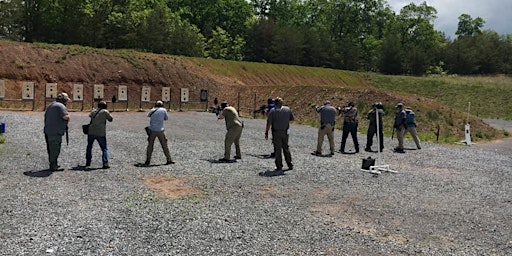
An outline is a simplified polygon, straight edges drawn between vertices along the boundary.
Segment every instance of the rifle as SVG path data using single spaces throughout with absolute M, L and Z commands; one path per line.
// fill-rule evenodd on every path
M 69 145 L 69 131 L 68 133 L 69 128 L 66 124 L 66 134 L 65 132 L 66 138 L 66 145 Z
M 393 127 L 392 134 L 392 141 L 394 136 L 395 131 L 395 127 Z

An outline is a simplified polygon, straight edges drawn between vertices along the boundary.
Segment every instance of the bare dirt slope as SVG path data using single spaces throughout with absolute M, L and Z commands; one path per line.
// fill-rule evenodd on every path
M 356 101 L 360 110 L 360 127 L 367 127 L 365 113 L 376 100 L 381 101 L 390 108 L 384 122 L 390 134 L 393 115 L 392 106 L 400 101 L 409 106 L 419 106 L 415 111 L 421 116 L 426 116 L 431 112 L 437 115 L 437 109 L 433 107 L 435 100 L 376 89 L 362 74 L 339 70 L 326 75 L 321 69 L 283 66 L 268 64 L 250 64 L 238 61 L 236 65 L 231 62 L 219 60 L 211 60 L 145 53 L 128 50 L 113 50 L 99 49 L 77 46 L 20 43 L 0 40 L 0 79 L 4 79 L 6 86 L 5 99 L 21 99 L 22 81 L 35 81 L 35 110 L 42 110 L 46 104 L 44 97 L 46 83 L 57 83 L 59 91 L 71 93 L 74 82 L 84 84 L 84 99 L 92 99 L 85 103 L 85 109 L 91 109 L 93 94 L 93 84 L 105 84 L 104 99 L 111 99 L 117 92 L 119 84 L 128 86 L 128 100 L 130 109 L 146 108 L 152 106 L 140 104 L 140 94 L 143 86 L 151 86 L 151 101 L 161 98 L 161 87 L 171 87 L 171 108 L 177 109 L 180 101 L 180 88 L 188 88 L 190 92 L 189 98 L 190 106 L 199 101 L 199 92 L 203 89 L 208 89 L 210 106 L 214 98 L 225 100 L 237 107 L 243 115 L 251 115 L 254 110 L 265 104 L 267 98 L 280 96 L 295 111 L 298 123 L 315 124 L 318 118 L 317 113 L 310 108 L 327 100 L 338 106 L 344 105 L 349 101 Z M 452 134 L 463 139 L 463 124 L 459 122 L 461 114 L 446 107 L 449 117 L 439 117 L 444 134 Z M 472 123 L 472 127 L 498 138 L 498 133 L 479 119 Z M 427 120 L 418 128 L 421 133 L 435 133 L 438 125 Z M 11 109 L 24 108 L 11 102 L 7 107 Z M 78 103 L 71 103 L 70 109 L 76 109 Z M 271 68 L 273 72 L 265 72 Z

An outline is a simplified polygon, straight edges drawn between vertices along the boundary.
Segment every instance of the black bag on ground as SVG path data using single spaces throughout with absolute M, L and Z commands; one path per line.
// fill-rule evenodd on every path
M 362 159 L 362 166 L 361 168 L 365 170 L 370 170 L 371 165 L 372 166 L 375 166 L 375 159 L 373 159 L 370 157 L 369 157 L 365 159 Z

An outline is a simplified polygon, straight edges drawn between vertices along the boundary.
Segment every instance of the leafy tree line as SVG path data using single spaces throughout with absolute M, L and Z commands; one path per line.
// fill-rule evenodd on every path
M 402 74 L 421 75 L 435 73 L 480 74 L 512 74 L 512 35 L 499 35 L 491 30 L 481 30 L 485 23 L 481 17 L 473 18 L 467 14 L 460 15 L 455 40 L 434 29 L 433 24 L 438 11 L 424 2 L 418 5 L 412 3 L 402 8 L 399 13 L 394 13 L 385 0 L 156 0 L 0 0 L 0 37 L 17 41 L 75 44 L 100 48 L 131 48 L 150 52 L 223 59 L 325 67 L 361 71 L 373 71 L 389 74 Z

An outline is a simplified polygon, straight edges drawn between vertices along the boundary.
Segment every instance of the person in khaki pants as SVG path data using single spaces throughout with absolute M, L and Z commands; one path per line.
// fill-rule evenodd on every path
M 409 132 L 411 135 L 417 147 L 417 149 L 421 149 L 420 142 L 420 141 L 417 134 L 416 127 L 415 118 L 415 114 L 408 106 L 405 110 L 406 115 L 405 120 L 405 125 L 406 129 L 405 132 Z
M 405 121 L 405 112 L 403 108 L 403 103 L 399 103 L 395 106 L 396 112 L 394 123 L 394 128 L 397 132 L 398 146 L 394 148 L 394 152 L 399 153 L 405 153 L 404 148 L 404 135 L 406 130 Z
M 243 123 L 240 119 L 238 113 L 234 107 L 228 105 L 228 103 L 224 101 L 221 104 L 222 113 L 218 117 L 218 119 L 225 119 L 226 126 L 227 130 L 225 137 L 225 144 L 224 157 L 219 159 L 220 162 L 225 162 L 230 161 L 231 152 L 231 148 L 234 142 L 236 152 L 235 159 L 241 159 L 240 140 L 243 128 Z
M 155 139 L 158 138 L 161 145 L 164 153 L 166 157 L 166 165 L 175 163 L 171 158 L 168 145 L 168 141 L 165 134 L 164 123 L 165 120 L 168 120 L 167 110 L 163 106 L 163 101 L 157 101 L 154 108 L 150 110 L 147 115 L 150 119 L 149 132 L 148 144 L 147 148 L 145 166 L 149 166 L 151 161 L 151 157 L 153 152 L 153 148 Z
M 272 129 L 272 139 L 274 147 L 276 168 L 275 171 L 282 172 L 283 170 L 282 156 L 283 154 L 289 170 L 293 170 L 293 166 L 291 154 L 289 147 L 289 136 L 288 131 L 290 127 L 290 121 L 294 121 L 294 116 L 292 112 L 288 106 L 283 106 L 283 100 L 278 97 L 275 100 L 276 107 L 270 111 L 267 118 L 267 123 L 265 133 L 265 139 L 268 140 L 268 134 L 270 129 Z
M 318 135 L 316 151 L 312 155 L 322 155 L 322 147 L 325 135 L 327 136 L 329 143 L 330 155 L 334 155 L 335 147 L 334 142 L 334 138 L 335 120 L 337 111 L 335 107 L 331 106 L 330 102 L 326 101 L 323 106 L 316 107 L 316 112 L 320 113 L 320 123 L 321 125 L 318 131 Z

